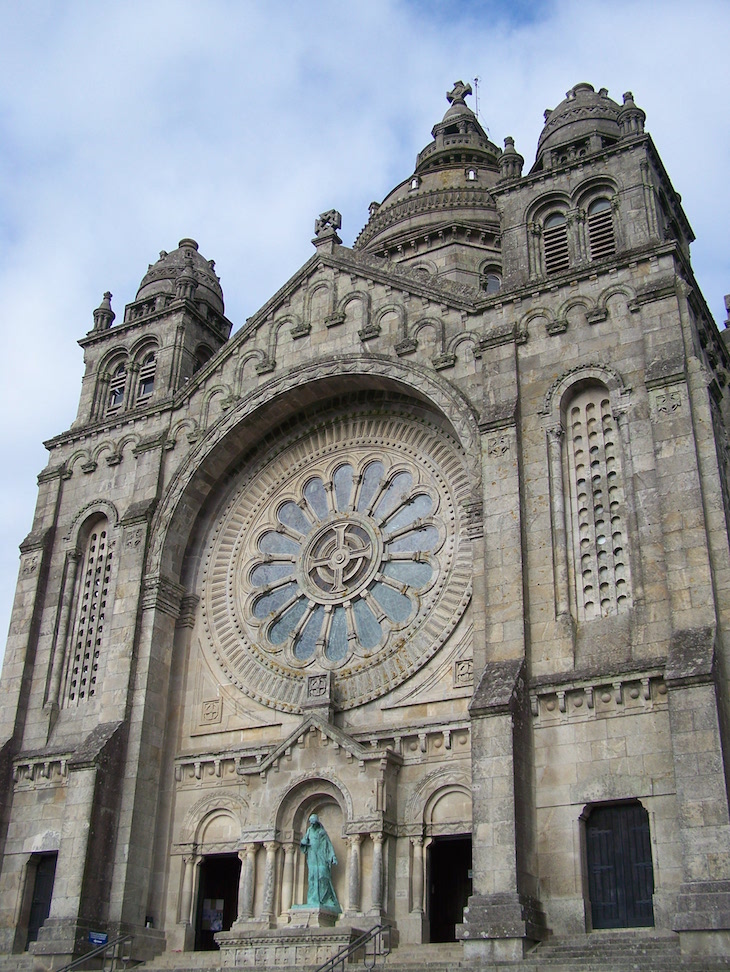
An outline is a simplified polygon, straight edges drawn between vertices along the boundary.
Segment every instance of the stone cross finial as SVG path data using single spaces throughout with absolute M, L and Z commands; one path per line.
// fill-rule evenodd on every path
M 321 214 L 315 221 L 315 236 L 319 238 L 323 236 L 328 231 L 335 231 L 341 228 L 341 214 L 333 209 Z
M 465 97 L 472 94 L 472 89 L 470 84 L 464 85 L 462 81 L 460 80 L 455 83 L 453 89 L 446 94 L 447 100 L 453 105 L 465 105 Z

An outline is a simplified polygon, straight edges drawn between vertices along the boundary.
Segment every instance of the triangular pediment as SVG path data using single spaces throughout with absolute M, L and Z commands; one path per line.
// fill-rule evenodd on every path
M 382 759 L 383 754 L 364 747 L 354 740 L 349 734 L 315 714 L 309 714 L 302 721 L 261 763 L 255 771 L 262 774 L 275 767 L 280 760 L 288 757 L 296 746 L 303 743 L 308 734 L 314 734 L 323 746 L 330 746 L 342 752 L 344 758 L 362 763 Z

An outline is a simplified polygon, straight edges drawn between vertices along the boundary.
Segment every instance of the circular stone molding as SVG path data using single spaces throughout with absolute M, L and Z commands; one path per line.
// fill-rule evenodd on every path
M 355 416 L 330 422 L 260 460 L 236 492 L 223 515 L 208 550 L 204 573 L 202 605 L 206 647 L 231 682 L 247 695 L 275 708 L 298 711 L 306 699 L 306 676 L 321 671 L 334 672 L 334 703 L 343 710 L 379 697 L 408 678 L 438 650 L 461 616 L 470 596 L 471 564 L 469 546 L 459 535 L 459 501 L 467 486 L 465 467 L 457 445 L 443 433 L 412 418 L 395 414 L 386 417 Z

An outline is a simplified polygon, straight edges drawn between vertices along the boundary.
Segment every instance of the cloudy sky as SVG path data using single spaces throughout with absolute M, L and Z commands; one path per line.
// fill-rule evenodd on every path
M 187 235 L 196 238 L 205 257 L 216 259 L 230 320 L 238 327 L 310 256 L 314 217 L 327 208 L 342 211 L 344 243 L 351 244 L 367 217 L 367 205 L 411 173 L 416 155 L 447 107 L 444 95 L 455 80 L 479 78 L 479 115 L 497 145 L 511 134 L 530 168 L 545 109 L 555 107 L 570 86 L 586 79 L 615 98 L 632 89 L 695 232 L 693 267 L 719 326 L 724 322 L 723 294 L 730 291 L 730 124 L 728 119 L 730 7 L 726 0 L 460 0 L 271 0 L 266 4 L 252 0 L 0 0 L 0 379 L 2 471 L 0 475 L 0 644 L 8 625 L 18 563 L 17 545 L 31 528 L 37 474 L 47 463 L 42 441 L 67 428 L 76 414 L 83 356 L 75 341 L 88 331 L 104 290 L 110 289 L 118 317 L 134 294 L 148 263 Z

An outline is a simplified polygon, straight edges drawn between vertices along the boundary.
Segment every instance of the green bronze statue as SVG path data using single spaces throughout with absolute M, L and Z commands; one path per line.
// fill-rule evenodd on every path
M 333 846 L 327 833 L 316 814 L 309 816 L 309 826 L 299 845 L 306 856 L 308 871 L 308 892 L 306 906 L 340 913 L 341 909 L 331 879 L 331 869 L 338 863 Z

